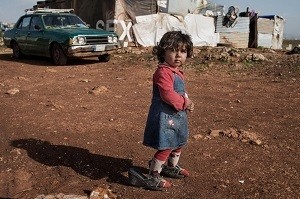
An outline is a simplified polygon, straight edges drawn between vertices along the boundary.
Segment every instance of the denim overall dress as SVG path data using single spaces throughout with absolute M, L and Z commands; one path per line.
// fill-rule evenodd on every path
M 158 86 L 154 84 L 153 89 L 153 95 L 151 105 L 149 111 L 145 129 L 144 136 L 143 144 L 158 150 L 175 149 L 184 145 L 187 143 L 188 135 L 189 132 L 188 127 L 188 120 L 186 111 L 178 111 L 172 106 L 164 102 L 161 98 L 159 92 Z M 174 73 L 174 80 L 173 87 L 176 92 L 183 96 L 185 95 L 185 89 L 184 82 L 178 75 Z

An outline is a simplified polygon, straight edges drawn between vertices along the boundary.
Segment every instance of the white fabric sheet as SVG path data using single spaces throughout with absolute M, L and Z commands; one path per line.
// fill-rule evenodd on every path
M 168 31 L 176 30 L 180 30 L 190 35 L 191 35 L 194 46 L 216 46 L 218 42 L 219 38 L 218 34 L 215 31 L 214 18 L 210 17 L 206 17 L 202 15 L 196 14 L 187 14 L 184 18 L 162 13 L 157 14 L 141 16 L 136 17 L 137 23 L 133 25 L 133 29 L 136 40 L 139 44 L 145 47 L 150 46 L 155 46 L 160 40 L 164 33 Z

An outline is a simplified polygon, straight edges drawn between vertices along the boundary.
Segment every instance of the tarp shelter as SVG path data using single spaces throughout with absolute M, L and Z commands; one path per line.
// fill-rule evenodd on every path
M 193 42 L 195 46 L 217 46 L 219 36 L 215 31 L 215 18 L 211 16 L 205 16 L 198 13 L 203 11 L 210 6 L 216 11 L 222 11 L 222 7 L 215 4 L 212 6 L 207 1 L 183 0 L 167 0 L 163 1 L 145 0 L 141 1 L 133 0 L 120 0 L 121 4 L 124 9 L 123 12 L 131 17 L 126 21 L 132 20 L 132 32 L 136 43 L 143 46 L 154 46 L 161 38 L 164 33 L 171 30 L 180 30 L 191 35 Z
M 263 47 L 275 49 L 282 49 L 283 36 L 284 24 L 284 20 L 282 17 L 274 15 L 270 15 L 272 16 L 259 16 L 257 22 L 257 45 Z
M 39 4 L 40 6 L 52 8 L 72 8 L 75 10 L 75 14 L 79 15 L 82 19 L 94 28 L 101 28 L 114 31 L 119 35 L 120 39 L 123 43 L 134 42 L 144 46 L 154 46 L 166 31 L 175 30 L 181 30 L 191 35 L 193 42 L 195 46 L 216 46 L 218 42 L 219 37 L 217 33 L 215 33 L 215 18 L 212 13 L 222 11 L 224 7 L 202 0 L 103 0 L 99 1 L 95 0 L 83 0 L 79 1 L 75 0 L 66 0 L 62 1 L 58 0 L 49 0 Z
M 258 16 L 255 11 L 248 12 L 248 7 L 246 12 L 241 12 L 237 18 L 233 26 L 229 27 L 224 26 L 222 22 L 224 21 L 224 15 L 218 16 L 216 28 L 216 32 L 220 33 L 220 43 L 224 43 L 232 45 L 232 47 L 241 48 L 251 48 L 262 47 L 276 49 L 282 49 L 283 36 L 284 20 L 283 18 L 275 15 L 269 16 Z
M 203 0 L 100 0 L 48 0 L 44 1 L 38 1 L 37 7 L 62 8 L 73 8 L 78 15 L 93 28 L 100 28 L 116 32 L 119 36 L 119 38 L 125 47 L 129 43 L 134 43 L 143 46 L 154 46 L 161 38 L 164 33 L 171 30 L 180 30 L 191 35 L 193 42 L 195 46 L 216 46 L 220 43 L 230 44 L 232 47 L 243 48 L 260 46 L 277 49 L 281 48 L 283 32 L 283 24 L 282 19 L 276 16 L 272 19 L 267 19 L 262 17 L 258 18 L 256 13 L 252 15 L 254 13 L 247 12 L 238 17 L 234 26 L 228 27 L 224 26 L 223 22 L 224 18 L 224 6 L 218 5 L 211 1 Z M 265 28 L 265 23 L 269 28 Z
M 137 41 L 140 45 L 145 46 L 154 46 L 161 38 L 164 33 L 171 30 L 179 30 L 183 32 L 191 35 L 193 42 L 195 46 L 216 46 L 218 42 L 218 34 L 215 33 L 214 18 L 210 17 L 206 17 L 202 15 L 196 14 L 188 14 L 184 17 L 175 16 L 162 13 L 158 13 L 160 14 L 149 15 L 137 17 L 137 23 L 133 25 L 134 34 Z

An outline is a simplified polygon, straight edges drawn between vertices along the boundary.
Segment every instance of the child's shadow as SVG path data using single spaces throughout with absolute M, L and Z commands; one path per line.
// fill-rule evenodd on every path
M 11 146 L 18 148 L 25 149 L 27 152 L 29 157 L 38 162 L 50 166 L 64 166 L 72 168 L 76 172 L 91 179 L 95 180 L 107 177 L 109 181 L 118 183 L 128 185 L 128 178 L 122 175 L 121 173 L 127 171 L 132 165 L 132 160 L 112 157 L 95 154 L 90 153 L 87 149 L 69 146 L 59 145 L 52 145 L 51 142 L 33 139 L 19 139 L 11 142 Z

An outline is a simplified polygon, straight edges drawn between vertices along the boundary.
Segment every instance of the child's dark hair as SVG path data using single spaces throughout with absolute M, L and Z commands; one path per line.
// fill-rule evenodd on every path
M 165 61 L 164 58 L 166 50 L 171 50 L 175 51 L 179 50 L 184 49 L 187 51 L 187 56 L 188 58 L 192 57 L 193 51 L 193 44 L 189 35 L 185 34 L 180 31 L 169 31 L 171 32 L 166 32 L 161 39 L 157 46 L 153 47 L 153 52 L 152 50 L 153 55 L 156 55 L 159 62 L 162 63 Z

